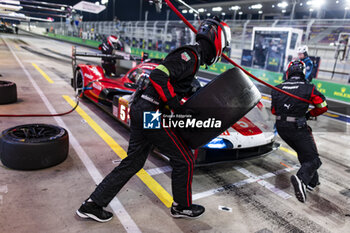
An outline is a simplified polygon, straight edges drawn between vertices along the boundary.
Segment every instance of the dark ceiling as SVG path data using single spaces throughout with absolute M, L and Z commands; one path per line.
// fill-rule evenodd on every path
M 158 14 L 155 10 L 155 7 L 150 5 L 148 0 L 109 0 L 106 10 L 97 15 L 89 13 L 81 13 L 84 21 L 95 21 L 112 20 L 114 15 L 118 17 L 121 20 L 144 20 L 146 10 L 148 13 L 148 20 L 166 20 L 166 12 L 170 9 L 164 5 L 162 12 Z M 260 3 L 264 6 L 261 10 L 266 17 L 274 17 L 289 18 L 291 10 L 291 0 L 222 0 L 183 0 L 187 3 L 191 5 L 195 4 L 197 10 L 200 6 L 198 4 L 205 4 L 212 3 L 211 6 L 219 6 L 214 3 L 231 2 L 233 3 L 227 5 L 235 5 L 234 1 L 241 7 L 242 15 L 235 15 L 245 20 L 248 16 L 256 19 L 262 16 L 258 14 L 258 10 L 249 9 L 250 6 L 254 4 Z M 342 18 L 344 14 L 344 8 L 343 3 L 347 0 L 340 0 L 338 4 L 334 4 L 336 0 L 326 0 L 327 4 L 325 6 L 325 13 L 322 17 L 329 18 Z M 316 12 L 309 13 L 309 7 L 305 7 L 307 0 L 297 0 L 298 4 L 296 8 L 296 18 L 308 18 L 310 14 L 314 17 L 316 16 Z M 228 11 L 228 6 L 222 10 L 227 12 L 225 16 L 220 15 L 222 12 L 212 12 L 210 7 L 207 8 L 208 12 L 200 14 L 203 18 L 209 13 L 212 15 L 216 14 L 227 19 L 232 19 L 234 14 L 233 11 Z M 81 0 L 43 0 L 46 2 L 74 5 Z M 272 8 L 272 5 L 284 1 L 289 3 L 285 13 L 282 13 L 281 9 L 277 7 Z M 24 9 L 26 15 L 37 17 L 46 17 L 36 14 L 28 14 L 29 9 Z M 170 19 L 177 20 L 177 16 L 172 12 L 170 12 Z M 189 14 L 184 15 L 189 19 L 193 19 L 193 15 Z M 172 0 L 175 6 L 179 6 L 176 0 Z M 102 1 L 100 0 L 84 0 L 91 2 Z M 36 10 L 37 14 L 43 12 Z M 298 5 L 303 2 L 303 7 Z M 115 6 L 113 11 L 113 1 Z M 55 18 L 55 20 L 59 20 L 59 18 Z M 36 11 L 31 9 L 31 11 Z

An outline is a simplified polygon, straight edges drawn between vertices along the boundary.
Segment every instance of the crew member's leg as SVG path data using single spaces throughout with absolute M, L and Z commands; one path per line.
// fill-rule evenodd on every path
M 307 188 L 312 191 L 316 186 L 320 184 L 319 180 L 319 176 L 317 170 L 314 174 L 314 175 L 311 180 Z
M 97 187 L 90 197 L 95 203 L 102 207 L 106 207 L 109 203 L 116 195 L 120 190 L 129 180 L 133 176 L 144 166 L 146 160 L 151 148 L 151 144 L 148 143 L 144 137 L 141 131 L 132 130 L 130 138 L 128 151 L 128 155 L 112 172 L 107 175 L 104 179 Z
M 188 207 L 192 205 L 192 193 L 191 188 L 193 172 L 194 164 L 194 156 L 190 149 L 182 142 L 180 140 L 178 136 L 170 129 L 163 129 L 161 130 L 155 130 L 149 131 L 145 130 L 146 136 L 159 150 L 170 158 L 170 164 L 173 168 L 172 175 L 172 189 L 175 202 L 183 206 Z
M 321 163 L 315 142 L 313 138 L 312 133 L 310 129 L 306 127 L 301 129 L 297 129 L 292 127 L 278 127 L 277 129 L 279 134 L 284 141 L 291 147 L 295 150 L 298 155 L 298 159 L 301 165 L 301 167 L 296 175 L 303 181 L 304 184 L 308 185 L 316 173 L 317 169 L 321 166 Z
M 296 146 L 297 144 L 296 150 L 298 154 L 299 159 L 301 163 L 301 167 L 298 172 L 297 174 L 300 179 L 305 183 L 303 184 L 309 185 L 311 181 L 314 177 L 316 173 L 318 168 L 320 167 L 322 163 L 319 157 L 319 156 L 315 142 L 311 131 L 309 128 L 305 128 L 301 129 L 298 135 L 296 135 L 297 139 L 296 142 Z M 316 176 L 315 179 L 317 178 Z M 318 184 L 318 179 L 317 182 Z
M 322 164 L 319 158 L 317 150 L 316 145 L 311 132 L 307 127 L 300 129 L 295 128 L 297 127 L 287 127 L 289 128 L 278 127 L 277 129 L 282 139 L 296 151 L 298 155 L 298 159 L 301 164 L 301 168 L 298 170 L 297 175 L 294 175 L 290 178 L 293 185 L 297 199 L 302 202 L 306 202 L 306 186 L 311 185 L 311 181 L 317 180 L 318 184 L 318 177 L 317 170 Z
M 141 111 L 135 109 L 135 105 L 131 107 L 130 115 L 131 117 L 131 132 L 128 151 L 128 156 L 124 159 L 122 161 L 119 166 L 114 169 L 110 174 L 108 174 L 91 195 L 81 206 L 77 211 L 78 216 L 85 218 L 91 218 L 100 222 L 106 222 L 112 219 L 113 214 L 103 209 L 103 207 L 107 206 L 110 202 L 133 175 L 134 175 L 143 167 L 152 146 L 143 135 L 142 130 L 138 125 L 142 125 L 141 116 L 142 115 Z
M 159 149 L 159 150 L 170 158 L 170 164 L 173 168 L 172 175 L 172 190 L 174 199 L 174 203 L 171 210 L 172 217 L 182 217 L 195 218 L 201 216 L 205 210 L 202 206 L 192 204 L 192 181 L 195 158 L 192 152 L 178 135 L 172 129 L 162 129 L 160 130 L 145 130 L 145 135 L 149 141 Z
M 116 72 L 115 62 L 108 60 L 102 60 L 102 67 L 105 71 L 105 74 L 108 76 L 110 76 L 117 73 Z

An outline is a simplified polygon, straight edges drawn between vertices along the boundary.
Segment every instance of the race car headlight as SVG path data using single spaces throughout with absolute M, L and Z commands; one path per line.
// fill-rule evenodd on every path
M 213 149 L 233 149 L 233 144 L 229 141 L 225 139 L 219 138 L 214 138 L 214 139 L 204 146 L 203 146 L 204 148 Z

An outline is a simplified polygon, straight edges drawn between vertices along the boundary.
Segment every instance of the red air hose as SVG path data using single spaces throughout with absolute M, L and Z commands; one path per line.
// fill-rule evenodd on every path
M 16 115 L 10 114 L 0 114 L 0 117 L 54 117 L 67 115 L 71 113 L 78 107 L 79 103 L 79 97 L 76 104 L 76 105 L 69 111 L 63 113 L 51 114 L 20 114 Z
M 278 88 L 274 86 L 269 84 L 262 80 L 256 77 L 252 74 L 236 63 L 226 55 L 224 54 L 221 56 L 226 59 L 229 62 L 236 67 L 240 69 L 246 74 L 255 80 L 259 82 L 268 87 L 287 95 L 291 97 L 307 103 L 312 104 L 312 102 L 311 101 L 292 94 Z M 197 31 L 191 23 L 182 15 L 170 1 L 171 0 L 165 0 L 165 1 L 167 4 L 182 21 L 183 21 L 196 35 Z

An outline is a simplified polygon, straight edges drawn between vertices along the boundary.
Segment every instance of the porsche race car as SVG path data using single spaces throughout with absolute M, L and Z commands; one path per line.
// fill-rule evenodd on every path
M 110 55 L 78 53 L 73 49 L 72 61 L 73 67 L 73 71 L 72 86 L 77 93 L 95 103 L 105 111 L 128 128 L 130 123 L 129 113 L 130 109 L 129 104 L 131 96 L 136 90 L 138 81 L 143 78 L 148 79 L 150 74 L 159 64 L 161 60 L 153 60 L 134 57 L 130 55 L 113 55 L 115 59 L 121 59 L 140 62 L 125 74 L 117 77 L 110 77 L 106 76 L 102 67 L 98 65 L 84 64 L 76 64 L 76 56 L 89 56 L 93 57 L 110 56 Z M 274 124 L 268 120 L 269 116 L 267 110 L 261 102 L 254 108 L 247 115 L 219 136 L 215 138 L 206 145 L 194 150 L 197 165 L 209 164 L 223 162 L 254 158 L 268 154 L 279 147 L 275 140 Z M 204 85 L 206 83 L 200 82 Z

